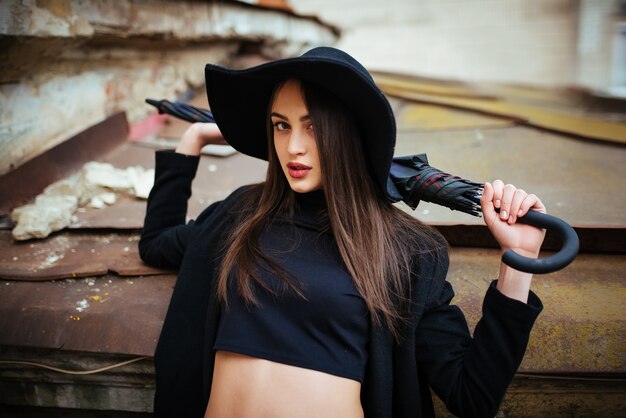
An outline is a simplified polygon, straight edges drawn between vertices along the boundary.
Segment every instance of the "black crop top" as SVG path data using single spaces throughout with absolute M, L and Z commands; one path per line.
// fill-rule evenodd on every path
M 260 237 L 260 248 L 281 264 L 288 272 L 302 284 L 306 300 L 292 293 L 278 290 L 277 297 L 257 286 L 253 288 L 260 305 L 248 307 L 236 293 L 230 280 L 228 300 L 228 309 L 223 309 L 214 349 L 238 353 L 304 368 L 316 370 L 362 382 L 368 355 L 369 327 L 369 314 L 365 303 L 359 294 L 340 256 L 332 234 L 325 230 L 326 221 L 323 191 L 296 195 L 296 208 L 293 221 L 279 215 Z M 261 270 L 262 278 L 275 290 L 284 288 L 280 280 Z

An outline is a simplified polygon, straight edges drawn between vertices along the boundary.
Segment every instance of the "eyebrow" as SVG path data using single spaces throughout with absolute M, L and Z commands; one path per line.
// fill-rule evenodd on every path
M 286 121 L 290 120 L 285 116 L 276 112 L 272 112 L 270 115 L 270 117 L 277 117 Z M 308 114 L 301 117 L 300 116 L 300 121 L 303 121 L 310 120 L 310 114 L 309 116 Z

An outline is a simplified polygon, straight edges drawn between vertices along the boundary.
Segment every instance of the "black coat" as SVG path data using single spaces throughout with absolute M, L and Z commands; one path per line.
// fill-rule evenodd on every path
M 531 328 L 542 307 L 538 298 L 531 292 L 528 304 L 508 298 L 499 292 L 493 282 L 484 298 L 482 318 L 476 327 L 472 338 L 462 312 L 450 302 L 454 295 L 451 285 L 445 280 L 448 266 L 448 251 L 439 251 L 421 257 L 413 274 L 414 285 L 411 321 L 405 330 L 401 345 L 397 344 L 388 329 L 373 326 L 370 335 L 369 358 L 361 393 L 362 404 L 366 418 L 409 418 L 434 416 L 429 387 L 438 395 L 454 415 L 472 417 L 493 417 L 523 357 Z M 144 228 L 139 246 L 142 260 L 157 267 L 178 269 L 179 273 L 155 355 L 156 378 L 155 417 L 203 417 L 210 395 L 214 362 L 213 346 L 219 321 L 219 309 L 214 286 L 224 240 L 233 226 L 245 187 L 233 192 L 228 198 L 205 209 L 196 220 L 185 224 L 187 205 L 199 159 L 161 150 L 156 156 L 155 184 L 149 198 Z

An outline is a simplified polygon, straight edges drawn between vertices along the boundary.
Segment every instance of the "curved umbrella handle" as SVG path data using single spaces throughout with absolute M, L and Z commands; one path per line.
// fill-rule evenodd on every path
M 544 274 L 557 271 L 565 267 L 573 261 L 577 254 L 579 249 L 579 239 L 574 229 L 568 224 L 559 218 L 546 214 L 530 210 L 525 215 L 517 220 L 519 222 L 557 232 L 562 238 L 563 244 L 560 250 L 555 254 L 549 257 L 535 259 L 522 256 L 516 253 L 512 250 L 507 250 L 502 257 L 502 261 L 509 266 L 517 270 L 535 274 Z

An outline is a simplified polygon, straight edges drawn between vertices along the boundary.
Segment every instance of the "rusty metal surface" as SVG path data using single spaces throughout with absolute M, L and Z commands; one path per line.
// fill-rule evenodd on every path
M 575 378 L 564 376 L 534 376 L 530 377 L 519 374 L 514 377 L 501 404 L 500 409 L 496 417 L 535 418 L 543 417 L 558 418 L 623 418 L 626 406 L 626 381 L 618 379 L 605 378 L 601 379 Z M 452 414 L 446 410 L 445 406 L 437 397 L 433 396 L 436 418 L 454 418 Z
M 152 276 L 126 279 L 108 275 L 103 277 L 39 282 L 0 281 L 0 345 L 30 346 L 96 352 L 108 352 L 146 355 L 152 353 L 174 281 L 174 275 Z M 626 257 L 613 255 L 584 255 L 580 256 L 567 268 L 559 272 L 535 278 L 533 288 L 543 301 L 545 307 L 536 324 L 521 371 L 539 373 L 626 373 L 626 318 L 624 314 L 626 297 Z M 498 275 L 499 255 L 498 250 L 482 249 L 452 248 L 449 277 L 457 294 L 454 302 L 464 310 L 472 329 L 480 317 L 483 296 L 490 281 Z M 83 301 L 90 305 L 79 313 Z
M 568 267 L 558 272 L 547 275 L 537 276 L 533 279 L 533 289 L 544 303 L 544 310 L 538 319 L 532 333 L 527 352 L 521 367 L 520 372 L 573 374 L 577 373 L 626 373 L 626 257 L 619 255 L 582 254 Z M 482 299 L 490 281 L 497 277 L 499 266 L 499 251 L 490 249 L 452 248 L 449 278 L 456 291 L 455 303 L 462 308 L 472 329 L 481 316 Z
M 0 278 L 4 279 L 28 281 L 36 281 L 105 275 L 111 271 L 121 276 L 135 276 L 153 274 L 163 274 L 167 272 L 146 265 L 139 258 L 137 245 L 139 238 L 138 233 L 132 234 L 100 233 L 86 234 L 63 232 L 44 239 L 24 242 L 14 242 L 9 231 L 0 231 Z
M 122 230 L 137 230 L 142 228 L 146 209 L 146 201 L 132 197 L 123 195 L 117 195 L 115 204 L 98 209 L 88 207 L 79 209 L 75 214 L 75 220 L 66 228 L 71 229 L 98 229 L 100 228 Z
M 125 113 L 121 112 L 113 115 L 97 125 L 93 126 L 8 173 L 0 177 L 0 215 L 9 213 L 14 208 L 26 203 L 40 193 L 47 186 L 55 181 L 66 177 L 81 168 L 84 163 L 97 158 L 117 147 L 126 139 L 128 128 Z
M 56 281 L 30 282 L 0 281 L 0 345 L 7 346 L 47 348 L 71 351 L 152 356 L 155 348 L 175 280 L 174 274 L 127 279 L 109 275 L 97 278 L 69 279 Z
M 620 226 L 581 226 L 573 225 L 574 229 L 580 240 L 580 252 L 586 252 L 626 254 L 626 225 Z M 446 239 L 451 246 L 464 247 L 498 248 L 497 243 L 485 225 L 474 225 L 430 222 L 429 224 L 437 229 Z M 548 251 L 558 251 L 561 247 L 561 238 L 556 234 L 548 230 L 541 250 Z

